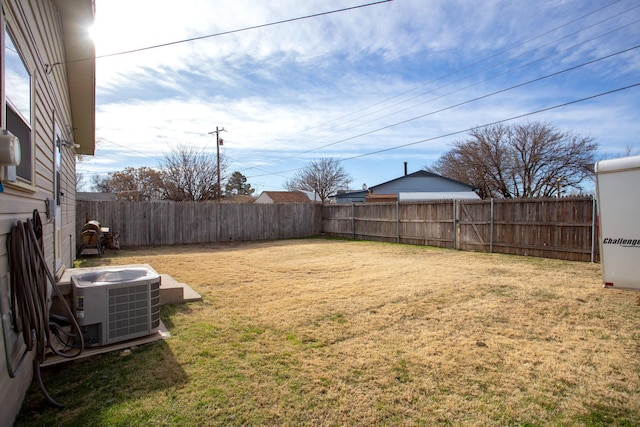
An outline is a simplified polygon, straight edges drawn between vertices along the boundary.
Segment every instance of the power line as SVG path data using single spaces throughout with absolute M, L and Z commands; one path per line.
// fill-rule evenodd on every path
M 384 3 L 392 2 L 394 0 L 380 0 L 375 2 L 339 9 L 332 10 L 299 17 L 282 20 L 248 27 L 200 36 L 159 44 L 130 50 L 96 56 L 93 57 L 54 63 L 51 67 L 59 65 L 117 56 L 139 52 L 164 47 L 185 43 L 231 34 L 262 28 L 303 20 L 339 13 L 367 7 L 377 5 Z
M 602 7 L 573 19 L 561 25 L 518 43 L 457 70 L 422 84 L 402 93 L 373 104 L 361 109 L 336 118 L 322 124 L 323 127 L 332 122 L 339 122 L 340 120 L 402 96 L 427 85 L 444 79 L 480 64 L 509 51 L 543 37 L 569 25 L 610 7 L 622 0 L 616 0 Z M 473 76 L 511 62 L 518 58 L 573 36 L 581 32 L 594 27 L 639 7 L 639 4 L 632 7 L 552 41 L 532 49 L 501 63 L 463 77 L 418 95 L 411 97 L 369 113 L 351 119 L 337 124 L 340 126 L 385 110 L 451 85 L 468 77 Z M 357 125 L 356 127 L 399 113 L 471 87 L 508 73 L 513 70 L 522 68 L 553 56 L 549 55 L 545 57 L 506 71 L 488 79 L 469 85 L 457 90 L 405 108 Z M 388 128 L 384 127 L 308 150 L 300 152 L 268 162 L 262 165 L 274 164 L 286 159 L 293 158 L 299 155 L 315 151 L 343 142 L 373 133 Z M 639 22 L 635 21 L 593 38 L 583 41 L 561 51 L 567 51 Z M 301 135 L 321 125 L 309 128 Z M 252 166 L 243 170 L 247 171 L 256 167 Z M 393 124 L 388 127 L 396 126 Z
M 343 162 L 372 155 L 378 154 L 428 142 L 453 136 L 469 132 L 475 129 L 482 128 L 534 115 L 544 112 L 587 101 L 600 97 L 630 89 L 640 86 L 640 82 L 590 96 L 563 103 L 537 110 L 488 123 L 441 135 L 395 146 L 337 160 Z M 246 178 L 253 178 L 267 175 L 266 173 L 261 175 L 253 175 Z M 278 172 L 283 173 L 303 169 L 301 168 Z
M 463 70 L 485 61 L 488 59 L 498 55 L 499 53 L 506 52 L 514 48 L 522 45 L 543 35 L 535 37 L 528 40 L 503 51 L 495 54 L 486 58 L 481 61 L 475 63 L 453 73 L 449 74 L 444 77 L 455 74 Z M 388 128 L 386 127 L 380 129 L 350 138 L 327 145 L 322 146 L 310 151 L 305 151 L 297 154 L 299 155 L 313 151 L 332 145 L 351 139 L 357 138 L 359 136 L 363 136 L 381 130 Z M 275 23 L 269 24 L 265 24 L 260 26 L 252 27 L 245 29 L 231 31 L 233 32 L 244 31 L 249 29 L 263 27 L 261 26 L 276 25 L 277 23 L 288 22 L 294 20 L 304 19 L 309 18 L 307 17 L 300 17 L 302 18 L 297 18 L 290 20 L 282 21 Z M 200 38 L 212 37 L 218 35 L 227 34 L 225 33 L 221 33 L 219 34 L 215 34 L 207 36 L 197 37 L 193 39 L 189 39 L 177 42 L 173 42 L 172 44 L 190 41 L 192 40 L 196 40 Z M 109 56 L 128 53 L 138 51 L 136 50 L 132 51 L 123 52 L 116 54 L 106 55 L 104 56 Z M 603 7 L 597 10 L 601 10 L 614 4 L 620 2 L 618 1 L 610 4 L 610 5 Z M 437 111 L 415 118 L 409 120 L 415 120 L 415 119 L 423 117 L 427 115 L 436 113 Z M 473 99 L 462 103 L 468 103 L 482 98 Z M 454 108 L 462 104 L 458 104 L 446 108 Z M 583 17 L 577 18 L 569 22 L 575 22 Z M 404 121 L 390 126 L 395 126 L 399 124 L 405 123 Z M 377 2 L 368 4 L 371 5 L 385 2 Z M 495 93 L 499 93 L 503 91 L 510 90 L 508 89 L 504 89 Z M 548 34 L 556 29 L 549 31 L 543 34 Z M 141 50 L 153 48 L 154 47 L 148 47 L 150 48 L 139 49 L 137 50 Z M 351 9 L 353 8 L 349 8 L 347 9 L 340 9 L 339 11 Z M 323 14 L 339 12 L 335 11 L 333 12 L 327 12 Z M 417 87 L 423 87 L 427 83 Z M 483 96 L 486 97 L 491 96 L 491 94 Z M 368 6 L 367 5 L 357 6 L 360 7 Z M 583 16 L 587 16 L 593 14 L 591 13 Z M 164 45 L 159 45 L 155 47 L 161 47 Z M 317 15 L 309 15 L 311 17 Z M 317 14 L 318 16 L 322 14 Z M 439 110 L 440 112 L 444 110 Z M 277 174 L 276 172 L 272 174 Z M 261 174 L 257 176 L 262 176 Z M 385 0 L 388 1 L 392 0 Z M 562 27 L 557 27 L 560 28 Z M 404 92 L 407 93 L 409 92 Z M 400 96 L 402 95 L 397 95 Z M 376 105 L 378 104 L 373 104 Z M 294 156 L 289 156 L 292 157 Z M 284 157 L 287 158 L 289 157 Z M 296 170 L 298 169 L 293 169 Z M 290 171 L 285 171 L 288 172 Z
M 342 162 L 403 148 L 453 136 L 472 131 L 474 129 L 482 128 L 530 116 L 575 104 L 587 101 L 640 86 L 640 82 L 629 85 L 575 100 L 540 109 L 530 112 L 495 121 L 440 135 L 391 147 L 340 159 L 338 160 Z M 301 170 L 303 168 L 297 168 L 284 171 L 274 172 L 269 172 L 266 174 L 248 176 L 247 178 L 252 178 L 275 175 Z
M 459 78 L 430 90 L 403 100 L 396 103 L 379 109 L 342 123 L 346 124 L 383 111 L 394 107 L 452 85 L 469 77 L 483 73 L 514 61 L 519 58 L 524 57 L 560 41 L 573 37 L 581 32 L 594 27 L 639 7 L 640 4 L 631 8 L 591 25 L 547 43 L 530 50 L 524 52 L 503 62 L 491 66 Z M 625 28 L 638 23 L 640 20 L 637 20 L 566 48 L 536 60 L 502 72 L 490 78 L 485 79 L 439 96 L 404 108 L 376 118 L 366 122 L 359 123 L 356 127 L 405 111 L 435 100 L 494 79 L 500 76 L 508 74 L 513 71 L 529 66 L 542 61 L 560 53 L 568 51 Z
M 632 47 L 571 67 L 524 82 L 471 99 L 414 117 L 382 127 L 366 132 L 362 133 L 311 149 L 294 154 L 284 158 L 293 158 L 302 154 L 306 154 L 344 142 L 394 127 L 432 115 L 464 105 L 521 87 L 541 81 L 597 62 L 640 48 L 640 44 Z
M 640 86 L 640 82 L 627 86 L 611 90 L 587 97 L 541 109 L 531 112 L 515 116 L 485 124 L 446 134 L 396 146 L 342 159 L 339 161 L 345 161 L 394 150 L 418 144 L 456 135 L 470 131 L 474 129 L 487 127 L 498 124 L 530 116 L 555 109 L 582 102 L 636 87 Z
M 123 144 L 112 141 L 105 138 L 98 138 L 99 142 L 101 141 L 124 148 L 127 152 L 132 152 L 137 153 L 145 157 L 150 157 L 149 154 L 132 148 Z M 158 159 L 158 157 L 156 156 L 151 156 L 151 158 Z
M 491 59 L 531 42 L 588 17 L 596 13 L 608 8 L 622 0 L 616 0 L 595 10 L 573 19 L 559 26 L 553 28 L 535 36 L 520 42 L 477 61 L 454 71 L 426 82 L 404 92 L 373 104 L 361 109 L 336 118 L 324 123 L 323 126 L 329 123 L 335 122 L 358 113 L 400 97 L 435 82 L 440 81 L 483 63 Z M 633 7 L 582 29 L 574 34 L 616 17 L 640 6 L 640 4 Z M 394 106 L 415 98 L 413 97 L 392 105 Z M 391 107 L 386 107 L 377 111 L 381 111 Z M 355 120 L 351 119 L 345 123 Z

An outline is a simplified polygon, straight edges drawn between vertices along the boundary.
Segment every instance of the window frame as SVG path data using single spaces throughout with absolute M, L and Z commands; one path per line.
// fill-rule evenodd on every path
M 0 126 L 4 129 L 8 129 L 8 116 L 12 114 L 14 120 L 18 120 L 18 129 L 28 132 L 28 141 L 24 141 L 24 137 L 20 139 L 22 158 L 20 166 L 0 166 L 1 171 L 0 176 L 4 185 L 13 188 L 24 191 L 36 192 L 34 161 L 36 149 L 35 138 L 35 96 L 36 78 L 34 69 L 21 49 L 20 39 L 16 36 L 16 32 L 11 30 L 14 26 L 7 22 L 9 17 L 3 13 L 0 19 L 0 49 L 2 49 L 2 58 L 0 62 L 1 74 L 0 106 L 1 110 Z M 9 37 L 22 64 L 25 72 L 29 77 L 29 106 L 28 117 L 24 117 L 24 115 L 7 96 L 6 83 L 6 59 L 7 37 Z

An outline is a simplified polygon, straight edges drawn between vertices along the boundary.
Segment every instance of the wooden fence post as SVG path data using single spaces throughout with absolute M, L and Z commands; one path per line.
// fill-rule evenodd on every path
M 397 229 L 397 243 L 400 243 L 400 239 L 401 227 L 400 220 L 399 201 L 396 201 L 396 217 L 397 223 L 396 221 Z
M 494 234 L 493 236 L 494 230 L 494 200 L 495 199 L 491 198 L 490 203 L 490 238 L 489 236 L 490 242 L 490 248 L 489 252 L 493 254 L 493 240 Z
M 457 200 L 454 199 L 453 202 L 453 248 L 455 249 L 459 249 L 458 221 L 457 218 Z
M 391 204 L 359 203 L 357 210 L 354 202 L 351 207 L 351 218 L 346 217 L 348 204 L 326 213 L 327 235 L 365 239 L 428 244 L 456 249 L 478 250 L 479 246 L 491 253 L 531 254 L 553 258 L 597 262 L 599 247 L 597 201 L 594 197 L 556 200 L 516 200 L 508 201 L 491 199 L 483 202 L 440 201 L 428 203 L 396 203 L 396 219 L 392 217 Z M 87 215 L 120 234 L 120 243 L 124 246 L 187 244 L 222 240 L 271 239 L 311 236 L 323 231 L 321 216 L 315 224 L 317 212 L 312 216 L 300 206 L 284 209 L 273 206 L 268 209 L 255 205 L 237 206 L 208 202 L 203 204 L 162 201 L 152 202 L 126 202 L 120 201 L 98 202 L 77 201 L 76 245 Z M 208 229 L 204 237 L 194 230 L 193 224 L 199 224 Z M 448 203 L 452 203 L 452 222 L 447 219 Z M 396 232 L 391 231 L 394 220 L 396 224 Z M 527 241 L 531 235 L 538 240 Z M 489 239 L 484 233 L 485 229 L 489 234 Z
M 352 202 L 352 239 L 355 240 L 356 231 L 355 228 L 355 204 L 356 203 Z
M 597 205 L 596 197 L 592 197 L 592 222 L 591 229 L 592 227 L 591 234 L 591 263 L 595 263 L 596 242 L 599 237 L 597 231 L 598 224 Z

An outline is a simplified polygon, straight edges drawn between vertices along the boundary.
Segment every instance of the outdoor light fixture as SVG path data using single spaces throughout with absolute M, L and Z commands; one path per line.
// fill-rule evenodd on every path
M 80 148 L 80 144 L 76 144 L 70 141 L 64 140 L 59 140 L 59 143 L 63 146 L 70 148 L 72 148 L 72 147 L 76 149 Z

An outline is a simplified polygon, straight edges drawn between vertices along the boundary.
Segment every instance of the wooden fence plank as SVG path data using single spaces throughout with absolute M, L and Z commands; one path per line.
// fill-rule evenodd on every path
M 96 220 L 113 232 L 120 233 L 120 246 L 151 246 L 189 244 L 226 241 L 268 240 L 316 236 L 321 233 L 322 205 L 311 203 L 281 204 L 230 204 L 211 202 L 183 202 L 161 201 L 147 202 L 105 201 L 77 201 L 77 236 L 81 235 L 81 227 L 89 220 Z
M 399 218 L 396 218 L 395 205 L 387 203 L 358 203 L 351 205 L 325 206 L 322 211 L 323 234 L 341 237 L 351 237 L 353 221 L 356 228 L 353 238 L 383 241 L 396 241 L 409 244 L 428 245 L 466 250 L 494 252 L 519 255 L 525 255 L 584 261 L 596 260 L 598 246 L 594 241 L 593 198 L 580 198 L 498 200 L 488 201 L 459 201 L 455 202 L 445 201 L 422 203 L 399 203 L 398 208 Z
M 229 204 L 213 202 L 99 202 L 77 201 L 77 235 L 87 219 L 95 219 L 119 234 L 122 247 L 187 244 L 228 241 L 269 240 L 325 235 L 347 238 L 432 246 L 583 261 L 598 261 L 593 199 L 583 198 L 498 200 L 488 201 L 437 201 L 425 203 L 357 203 L 348 205 L 290 204 Z

